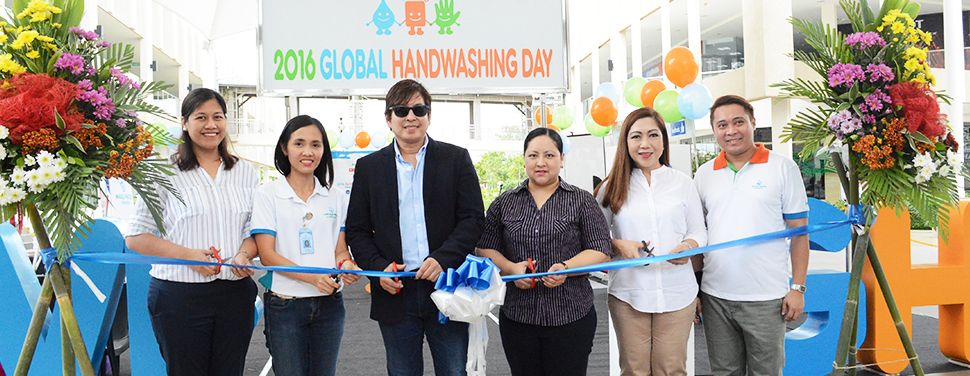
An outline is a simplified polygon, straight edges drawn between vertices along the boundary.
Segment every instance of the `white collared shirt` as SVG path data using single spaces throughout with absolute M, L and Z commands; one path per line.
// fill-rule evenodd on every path
M 614 239 L 638 241 L 647 241 L 655 256 L 666 255 L 686 239 L 693 239 L 700 246 L 706 245 L 707 237 L 701 203 L 693 183 L 689 177 L 683 173 L 666 166 L 651 171 L 650 184 L 640 169 L 633 169 L 630 179 L 627 199 L 615 216 L 610 208 L 601 206 L 611 230 Z M 692 303 L 697 294 L 698 288 L 691 263 L 675 265 L 665 261 L 644 266 L 609 271 L 609 293 L 641 312 L 660 313 L 680 310 Z M 605 188 L 598 193 L 597 201 L 602 203 Z M 612 257 L 614 261 L 622 259 L 618 254 Z M 646 252 L 641 252 L 641 256 L 647 256 Z
M 344 229 L 346 218 L 346 201 L 343 194 L 333 194 L 314 177 L 315 189 L 306 202 L 299 198 L 284 177 L 263 185 L 256 191 L 253 212 L 252 235 L 260 233 L 274 235 L 276 242 L 276 253 L 300 266 L 336 268 L 335 252 L 339 235 Z M 270 290 L 280 294 L 299 297 L 325 296 L 315 286 L 292 279 L 279 273 L 274 273 Z M 312 232 L 313 244 L 313 254 L 302 254 L 299 233 L 304 226 Z M 312 214 L 310 219 L 304 219 L 308 213 Z
M 192 249 L 208 249 L 215 246 L 223 260 L 230 260 L 237 254 L 245 238 L 249 237 L 253 198 L 253 194 L 259 183 L 258 175 L 250 163 L 240 158 L 231 170 L 225 171 L 221 163 L 214 179 L 201 166 L 186 172 L 174 167 L 174 175 L 167 177 L 173 187 L 179 191 L 184 204 L 165 189 L 157 188 L 162 209 L 162 217 L 166 234 L 160 234 L 143 198 L 137 201 L 135 214 L 130 218 L 127 235 L 152 234 L 171 242 Z M 196 283 L 209 282 L 217 279 L 238 280 L 228 267 L 222 267 L 217 275 L 206 277 L 186 266 L 157 264 L 152 266 L 150 275 L 159 279 L 178 282 Z

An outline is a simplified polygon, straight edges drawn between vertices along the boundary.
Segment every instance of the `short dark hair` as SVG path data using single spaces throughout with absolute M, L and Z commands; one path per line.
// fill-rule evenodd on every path
M 529 143 L 534 139 L 539 136 L 545 135 L 551 138 L 556 145 L 558 150 L 561 155 L 563 154 L 563 142 L 559 133 L 554 130 L 550 128 L 544 127 L 536 128 L 529 132 L 524 141 L 523 152 L 527 151 Z
M 409 100 L 413 97 L 415 93 L 420 94 L 425 103 L 430 109 L 431 105 L 431 96 L 427 89 L 420 83 L 412 79 L 406 79 L 398 82 L 389 89 L 385 97 L 385 117 L 389 119 L 391 114 L 391 107 L 401 105 L 406 105 Z
M 284 150 L 294 132 L 304 127 L 310 126 L 314 126 L 321 132 L 324 152 L 321 158 L 321 162 L 314 171 L 314 174 L 323 186 L 328 188 L 332 186 L 334 176 L 334 172 L 331 149 L 326 131 L 321 123 L 316 119 L 307 115 L 299 115 L 289 120 L 282 131 L 276 147 L 274 159 L 275 165 L 282 175 L 288 176 L 291 171 L 291 165 L 288 158 L 284 153 Z
M 227 111 L 227 106 L 223 97 L 216 91 L 206 88 L 195 88 L 185 98 L 182 103 L 181 112 L 181 122 L 184 129 L 187 125 L 188 119 L 192 113 L 205 103 L 211 100 L 216 100 L 225 115 Z M 199 166 L 198 160 L 194 154 L 193 143 L 187 130 L 182 132 L 180 139 L 182 142 L 179 146 L 177 151 L 171 158 L 181 171 L 186 171 L 194 169 Z M 228 134 L 218 146 L 218 150 L 224 166 L 224 170 L 230 170 L 239 159 L 228 152 Z
M 710 122 L 713 127 L 715 120 L 713 115 L 716 109 L 723 106 L 735 104 L 740 105 L 751 119 L 754 119 L 754 110 L 752 105 L 745 99 L 736 95 L 725 95 L 716 99 L 710 109 Z

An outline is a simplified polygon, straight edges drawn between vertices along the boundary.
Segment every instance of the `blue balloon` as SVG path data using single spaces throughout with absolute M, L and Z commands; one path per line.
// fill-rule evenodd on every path
M 339 145 L 345 149 L 349 149 L 355 145 L 356 141 L 355 136 L 356 136 L 353 132 L 348 130 L 342 133 L 339 138 Z
M 611 99 L 615 104 L 619 105 L 621 97 L 621 91 L 613 83 L 609 82 L 604 82 L 599 85 L 596 90 L 594 94 L 593 98 L 606 97 Z
M 561 138 L 562 139 L 563 147 L 563 154 L 567 154 L 570 152 L 571 148 L 571 141 L 569 137 L 563 135 Z
M 182 129 L 180 126 L 176 125 L 172 126 L 167 129 L 168 132 L 173 138 L 178 139 L 180 138 L 182 133 Z M 178 144 L 176 143 L 165 143 L 165 146 L 168 146 L 173 148 L 177 148 Z M 161 124 L 157 124 L 155 125 L 159 125 Z
M 678 109 L 685 118 L 697 120 L 708 114 L 710 109 L 714 102 L 711 91 L 705 86 L 699 83 L 694 83 L 688 85 L 681 90 L 678 97 L 677 102 Z

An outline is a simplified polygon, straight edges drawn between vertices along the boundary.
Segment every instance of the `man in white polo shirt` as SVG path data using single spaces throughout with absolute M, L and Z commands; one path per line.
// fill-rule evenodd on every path
M 703 277 L 700 288 L 704 326 L 712 372 L 716 375 L 781 375 L 785 363 L 784 350 L 785 322 L 797 319 L 803 311 L 805 284 L 809 254 L 808 235 L 800 235 L 787 240 L 781 239 L 706 253 L 703 262 Z M 715 137 L 722 151 L 715 159 L 698 168 L 694 180 L 705 211 L 710 245 L 762 234 L 807 225 L 808 209 L 806 194 L 798 167 L 791 159 L 754 143 L 755 120 L 752 106 L 743 98 L 731 94 L 717 99 L 711 109 L 711 121 Z

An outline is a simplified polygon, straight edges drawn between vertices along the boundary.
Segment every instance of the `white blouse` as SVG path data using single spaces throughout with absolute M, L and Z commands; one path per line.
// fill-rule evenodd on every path
M 215 246 L 223 260 L 230 260 L 238 253 L 243 241 L 249 236 L 254 193 L 259 184 L 259 178 L 253 166 L 245 160 L 239 159 L 231 170 L 226 171 L 221 163 L 214 179 L 201 167 L 182 172 L 176 165 L 173 176 L 166 177 L 174 188 L 179 192 L 184 203 L 162 187 L 157 187 L 162 211 L 163 222 L 166 231 L 164 235 L 160 233 L 144 201 L 140 199 L 136 205 L 136 212 L 130 219 L 128 236 L 143 234 L 152 234 L 179 245 L 192 249 L 208 249 Z M 158 279 L 178 282 L 195 283 L 211 282 L 217 279 L 238 280 L 228 267 L 221 267 L 219 274 L 206 277 L 186 266 L 156 264 L 151 267 L 150 275 Z
M 655 256 L 666 255 L 686 239 L 693 239 L 700 246 L 706 245 L 707 239 L 703 210 L 697 191 L 691 179 L 685 173 L 663 166 L 651 172 L 651 185 L 640 169 L 634 169 L 631 175 L 627 200 L 616 215 L 609 208 L 600 206 L 611 228 L 613 238 L 636 241 L 647 241 Z M 698 290 L 691 262 L 681 265 L 675 265 L 665 261 L 644 266 L 609 271 L 609 293 L 641 312 L 652 313 L 672 312 L 684 308 L 695 300 Z M 598 202 L 603 203 L 604 189 L 597 197 Z M 623 259 L 621 255 L 615 254 L 612 261 Z M 646 256 L 646 252 L 641 252 L 641 257 Z

